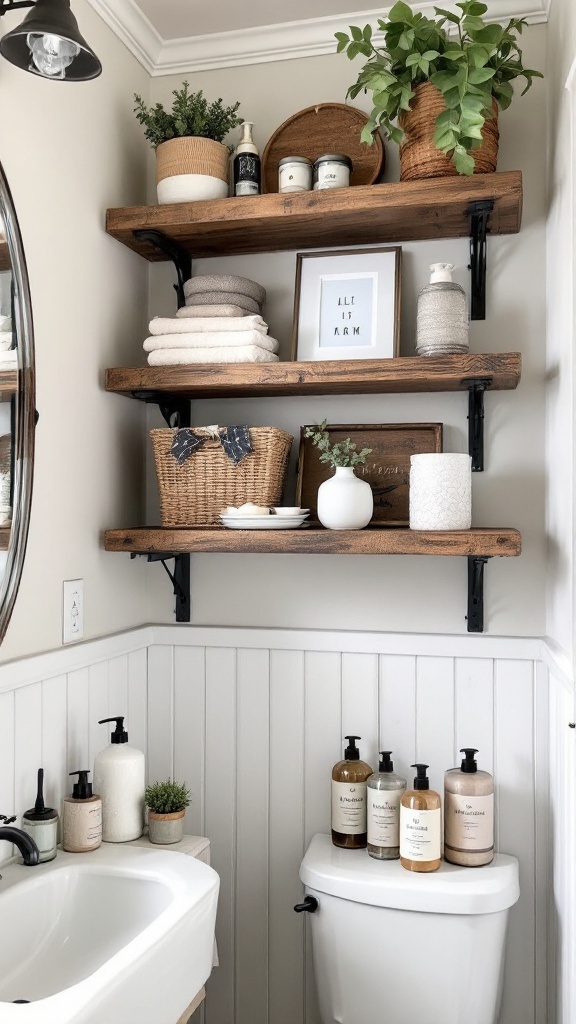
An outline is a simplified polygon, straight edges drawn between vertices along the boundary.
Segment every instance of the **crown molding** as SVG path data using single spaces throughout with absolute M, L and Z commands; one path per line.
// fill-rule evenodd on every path
M 153 77 L 218 69 L 330 54 L 335 52 L 334 33 L 347 30 L 349 24 L 373 23 L 387 14 L 389 7 L 357 12 L 344 16 L 333 16 L 184 38 L 163 40 L 133 0 L 87 0 L 91 5 Z M 490 21 L 503 21 L 509 18 L 525 18 L 530 25 L 547 21 L 551 0 L 492 0 Z M 433 3 L 412 3 L 413 9 L 428 15 L 433 15 Z M 448 9 L 454 9 L 454 3 L 446 3 Z

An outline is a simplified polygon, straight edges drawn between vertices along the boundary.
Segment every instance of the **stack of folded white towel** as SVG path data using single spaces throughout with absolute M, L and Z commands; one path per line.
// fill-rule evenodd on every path
M 262 306 L 266 296 L 265 289 L 258 283 L 245 278 L 226 275 L 208 275 L 190 279 L 184 284 L 185 306 L 178 310 L 175 318 L 154 318 L 149 325 L 151 335 L 144 343 L 144 350 L 148 353 L 148 363 L 155 366 L 200 363 L 249 363 L 278 361 L 279 342 L 268 336 L 268 326 L 261 316 Z
M 0 370 L 17 369 L 17 350 L 13 347 L 13 338 L 12 321 L 10 317 L 0 315 Z

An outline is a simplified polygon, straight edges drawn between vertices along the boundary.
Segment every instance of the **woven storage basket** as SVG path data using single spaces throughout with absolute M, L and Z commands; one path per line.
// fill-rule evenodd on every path
M 433 142 L 436 118 L 447 107 L 440 92 L 430 83 L 423 83 L 416 87 L 410 110 L 401 116 L 399 123 L 405 134 L 404 140 L 400 145 L 400 181 L 442 176 L 452 176 L 458 173 L 454 165 L 446 154 L 436 148 Z M 471 151 L 475 161 L 475 173 L 490 173 L 496 171 L 499 137 L 497 106 L 493 101 L 494 117 L 486 121 L 482 130 L 483 141 L 478 149 Z
M 179 465 L 170 450 L 176 430 L 169 428 L 150 430 L 154 453 L 160 495 L 161 525 L 165 527 L 205 526 L 219 524 L 219 513 L 227 506 L 238 506 L 249 501 L 260 505 L 275 506 L 280 502 L 293 437 L 281 430 L 273 427 L 251 427 L 250 435 L 253 452 L 244 457 L 237 466 L 226 455 L 219 441 L 209 439 L 189 457 L 183 465 Z M 210 438 L 209 432 L 202 428 L 194 428 L 194 433 Z

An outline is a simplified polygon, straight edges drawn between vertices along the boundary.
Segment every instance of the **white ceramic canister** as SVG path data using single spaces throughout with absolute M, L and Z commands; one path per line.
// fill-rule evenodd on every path
M 324 527 L 336 530 L 361 529 L 368 525 L 373 515 L 373 495 L 370 485 L 356 476 L 353 467 L 336 467 L 334 476 L 319 485 L 317 500 L 317 509 L 318 519 Z
M 459 453 L 425 453 L 411 456 L 409 496 L 409 525 L 412 530 L 464 530 L 471 528 L 471 456 Z
M 304 157 L 298 156 L 288 156 L 281 159 L 278 166 L 279 184 L 279 193 L 286 193 L 312 190 L 312 178 L 313 170 L 311 161 Z
M 314 190 L 320 190 L 332 188 L 339 188 L 349 186 L 350 182 L 350 176 L 353 166 L 351 159 L 343 154 L 324 154 L 317 159 L 314 164 Z

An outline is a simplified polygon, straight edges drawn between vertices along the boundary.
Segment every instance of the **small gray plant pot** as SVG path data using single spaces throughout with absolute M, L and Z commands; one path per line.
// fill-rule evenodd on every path
M 159 814 L 148 810 L 149 839 L 151 843 L 159 845 L 169 845 L 179 842 L 183 836 L 185 809 L 169 814 Z

